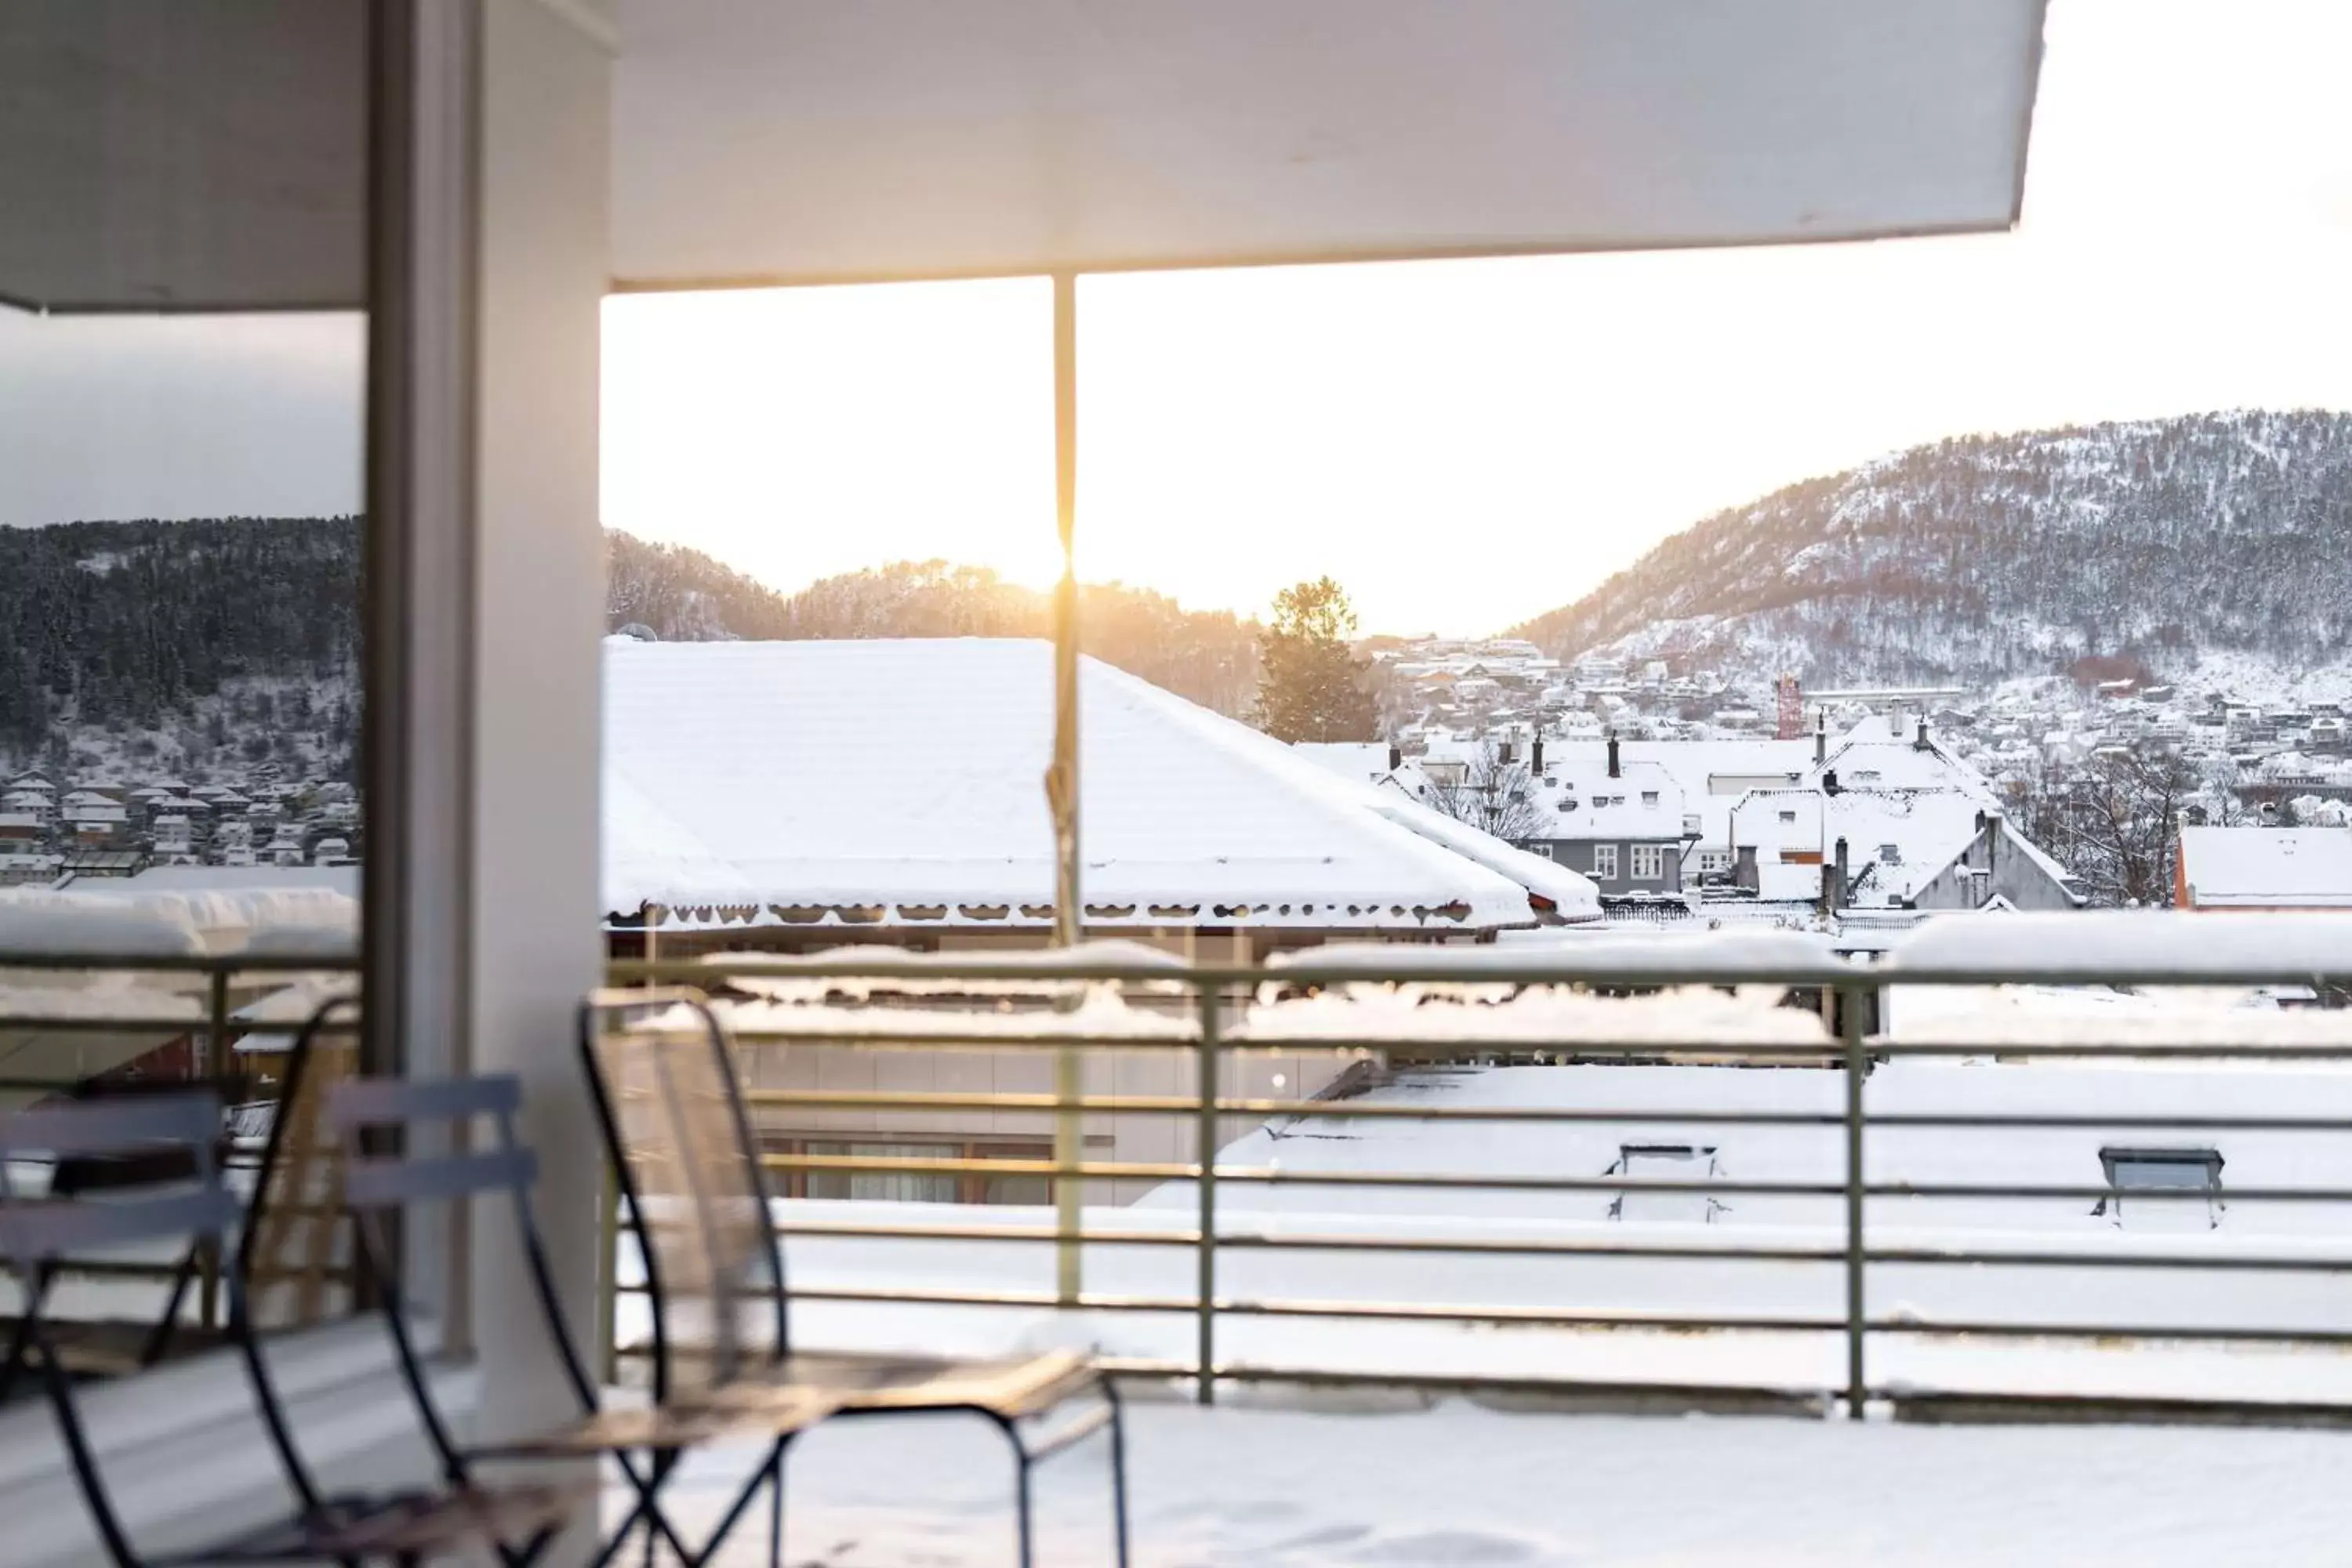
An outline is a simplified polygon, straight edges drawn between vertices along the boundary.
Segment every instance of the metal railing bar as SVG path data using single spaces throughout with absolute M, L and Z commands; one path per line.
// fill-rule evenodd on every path
M 1376 1302 L 1214 1299 L 1211 1307 L 1220 1315 L 1437 1322 L 1493 1323 L 1577 1329 L 1656 1329 L 1675 1331 L 1701 1331 L 1826 1333 L 1844 1331 L 1843 1317 L 1691 1316 L 1670 1314 L 1563 1312 L 1537 1308 Z M 794 1300 L 928 1306 L 1054 1309 L 1064 1303 L 1055 1290 L 956 1291 L 917 1287 L 896 1289 L 795 1286 Z M 1076 1305 L 1082 1310 L 1193 1316 L 1202 1305 L 1191 1297 L 1117 1296 L 1084 1292 Z M 623 1285 L 624 1293 L 646 1294 L 645 1285 Z
M 1621 1176 L 1570 1177 L 1490 1173 L 1454 1173 L 1287 1169 L 1215 1166 L 1213 1180 L 1274 1185 L 1477 1191 L 1591 1192 L 1760 1196 L 1886 1198 L 2097 1201 L 2119 1196 L 2112 1187 L 2087 1185 L 1850 1184 L 1839 1181 L 1806 1183 L 1658 1179 Z M 857 1173 L 1025 1174 L 1073 1180 L 1198 1180 L 1199 1166 L 1162 1162 L 1084 1162 L 1064 1164 L 1049 1160 L 767 1154 L 761 1162 L 771 1169 Z M 2140 1201 L 2193 1202 L 2204 1196 L 2231 1203 L 2352 1202 L 2352 1189 L 2339 1188 L 2134 1189 L 2123 1194 Z
M 142 954 L 94 952 L 30 952 L 0 950 L 0 969 L 79 970 L 140 973 L 225 973 L 233 976 L 248 973 L 278 975 L 311 972 L 358 973 L 362 963 L 357 954 L 243 953 L 232 954 Z
M 774 1234 L 782 1237 L 977 1241 L 1055 1242 L 1075 1241 L 1087 1245 L 1124 1246 L 1160 1246 L 1189 1248 L 1200 1246 L 1200 1237 L 1193 1231 L 1125 1230 L 1087 1228 L 1067 1233 L 1054 1226 L 948 1225 L 911 1225 L 902 1226 L 791 1223 L 774 1226 Z
M 1870 1264 L 1901 1266 L 2046 1267 L 2229 1272 L 2325 1273 L 2352 1272 L 2352 1254 L 2337 1258 L 2221 1256 L 2205 1258 L 2157 1254 L 2115 1254 L 2057 1252 L 1945 1251 L 1929 1248 L 1872 1249 L 1864 1255 Z
M 1400 1056 L 1412 1063 L 1475 1062 L 1499 1058 L 1541 1057 L 1594 1062 L 1599 1058 L 1628 1058 L 1631 1065 L 1674 1058 L 1771 1058 L 1828 1068 L 1839 1066 L 1840 1043 L 1832 1037 L 1799 1041 L 1692 1038 L 1601 1040 L 1529 1035 L 1494 1038 L 1367 1035 L 1328 1037 L 1253 1037 L 1244 1024 L 1223 1037 L 1221 1047 L 1226 1054 L 1299 1056 L 1331 1054 Z M 1913 1042 L 1873 1037 L 1866 1043 L 1866 1056 L 1875 1061 L 1997 1056 L 2011 1058 L 2111 1060 L 2336 1060 L 2352 1055 L 2352 1044 L 2126 1041 L 2017 1042 L 2001 1040 Z M 960 1050 L 1072 1048 L 1086 1050 L 1196 1050 L 1199 1039 L 1189 1036 L 1074 1036 L 1045 1033 L 943 1035 L 845 1030 L 838 1032 L 735 1030 L 738 1044 L 902 1051 L 935 1048 Z
M 1660 1245 L 1580 1241 L 1567 1242 L 1433 1236 L 1354 1237 L 1326 1233 L 1275 1234 L 1220 1231 L 1213 1239 L 1217 1249 L 1316 1251 L 1580 1258 L 1691 1260 L 1730 1264 L 1755 1262 L 1842 1263 L 1849 1258 L 1843 1244 L 1809 1247 Z M 1915 1247 L 1865 1248 L 1863 1260 L 1869 1265 L 2122 1268 L 2200 1272 L 2352 1273 L 2352 1253 L 2335 1258 L 2043 1251 L 1954 1250 Z M 775 1225 L 772 1232 L 780 1237 L 976 1242 L 1079 1242 L 1089 1245 L 1190 1248 L 1202 1245 L 1200 1232 L 1089 1228 L 1069 1234 L 1049 1226 L 919 1224 L 896 1225 L 798 1222 Z M 671 1222 L 656 1222 L 654 1230 L 684 1228 Z
M 2352 962 L 2317 968 L 2268 960 L 2196 973 L 2132 963 L 2008 965 L 1895 963 L 1866 966 L 1832 957 L 1759 969 L 1699 962 L 1529 963 L 1474 969 L 1403 958 L 1373 970 L 1348 964 L 1301 963 L 1278 968 L 1221 964 L 1170 965 L 1080 962 L 1056 969 L 982 959 L 896 966 L 852 957 L 811 962 L 756 961 L 730 956 L 721 962 L 620 960 L 607 966 L 614 984 L 709 981 L 732 976 L 782 980 L 937 983 L 979 981 L 1048 985 L 1157 983 L 1162 986 L 1278 987 L 1288 990 L 1413 984 L 1488 989 L 1528 985 L 1650 989 L 1683 986 L 1833 988 L 1843 984 L 1969 986 L 1998 985 L 2198 987 L 2352 982 Z
M 1346 1100 L 1223 1099 L 1210 1107 L 1217 1117 L 1383 1120 L 1496 1122 L 1758 1124 L 1840 1126 L 1844 1119 L 1834 1113 L 1591 1110 L 1583 1108 L 1423 1107 Z M 746 1103 L 763 1109 L 787 1108 L 819 1110 L 893 1110 L 913 1112 L 967 1110 L 1048 1113 L 1059 1108 L 1051 1094 L 955 1095 L 917 1091 L 766 1090 L 746 1091 Z M 1074 1103 L 1086 1114 L 1197 1116 L 1203 1107 L 1190 1096 L 1084 1096 Z M 2333 1124 L 2352 1131 L 2352 1118 Z
M 1893 1317 L 1869 1319 L 1866 1325 L 1870 1331 L 1937 1336 L 2112 1340 L 2139 1342 L 2231 1342 L 2325 1346 L 2352 1346 L 2352 1331 L 2315 1328 L 2261 1328 L 2245 1326 L 2059 1324 L 2026 1321 L 1938 1321 Z

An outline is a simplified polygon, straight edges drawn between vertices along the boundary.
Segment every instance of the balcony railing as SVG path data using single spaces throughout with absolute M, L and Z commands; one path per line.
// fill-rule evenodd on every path
M 224 1159 L 232 1184 L 250 1191 L 277 1106 L 278 1073 L 268 1068 L 327 990 L 356 989 L 358 960 L 347 954 L 286 952 L 221 954 L 79 952 L 0 952 L 0 1110 L 56 1098 L 128 1091 L 177 1082 L 207 1081 L 233 1097 Z M 156 1331 L 167 1316 L 175 1330 L 194 1329 L 198 1346 L 221 1326 L 220 1258 L 210 1250 L 163 1248 L 75 1259 L 61 1269 L 65 1314 L 143 1331 L 142 1360 L 173 1349 L 173 1335 Z M 300 1273 L 306 1289 L 348 1284 L 343 1260 L 333 1257 Z M 319 1194 L 291 1194 L 270 1212 L 290 1224 L 316 1217 Z M 272 1265 L 257 1268 L 256 1283 L 267 1289 L 295 1278 Z M 41 1191 L 55 1172 L 16 1172 L 18 1188 Z M 352 1023 L 348 1016 L 329 1033 L 348 1041 Z M 16 1283 L 0 1273 L 13 1311 Z M 316 1314 L 297 1305 L 297 1320 Z
M 2352 1421 L 2352 1307 L 2338 1288 L 2352 1265 L 2352 1012 L 2247 1006 L 2222 988 L 2285 987 L 2315 1001 L 2352 979 L 2352 923 L 2291 917 L 2236 927 L 2207 918 L 2072 916 L 1932 925 L 1868 965 L 1801 937 L 1592 939 L 1550 950 L 1340 949 L 1261 967 L 1183 964 L 1133 948 L 987 958 L 888 953 L 615 965 L 615 982 L 692 981 L 728 999 L 756 1115 L 781 1134 L 767 1162 L 784 1193 L 811 1181 L 1022 1177 L 1054 1184 L 1053 1207 L 779 1201 L 778 1221 L 802 1308 L 897 1309 L 887 1330 L 837 1312 L 816 1333 L 1003 1342 L 1073 1314 L 1118 1370 L 1182 1382 L 1204 1403 L 1227 1383 L 1272 1382 L 1507 1390 L 1572 1400 L 2043 1419 L 2140 1413 L 2249 1421 Z M 631 1275 L 606 1297 L 606 1344 L 629 1358 Z M 1053 1150 L 992 1157 L 971 1129 L 1010 1129 Z M 1087 1064 L 1079 1092 L 1057 1093 L 1049 1064 L 1070 1053 Z M 838 1149 L 964 1141 L 959 1154 L 838 1152 Z
M 809 1345 L 865 1334 L 982 1346 L 1076 1323 L 1120 1371 L 1181 1382 L 1201 1400 L 1249 1381 L 1504 1390 L 1569 1400 L 2057 1419 L 2091 1414 L 2344 1422 L 2352 1410 L 2352 1010 L 2229 1006 L 2221 988 L 2277 987 L 2324 1004 L 2352 987 L 2352 924 L 2324 917 L 2064 917 L 1932 923 L 1867 965 L 1801 937 L 1589 939 L 1554 949 L 1339 949 L 1264 966 L 1188 964 L 1130 947 L 990 958 L 875 952 L 615 966 L 615 980 L 690 979 L 727 999 L 781 1193 L 778 1211 Z M 0 954 L 0 1035 L 18 1043 L 110 1040 L 106 1058 L 13 1074 L 4 1087 L 22 1104 L 146 1058 L 155 1070 L 224 1076 L 241 1036 L 292 1026 L 239 1007 L 299 975 L 350 976 L 349 959 Z M 91 1281 L 142 1281 L 161 1303 L 179 1262 L 106 1258 L 82 1269 Z M 634 1353 L 626 1259 L 605 1295 L 606 1343 L 618 1365 Z M 922 1194 L 1021 1192 L 1049 1203 L 824 1202 L 825 1194 L 904 1196 L 901 1179 Z M 153 982 L 78 993 L 63 981 L 107 973 Z M 1065 1053 L 1084 1065 L 1073 1093 L 1055 1087 Z

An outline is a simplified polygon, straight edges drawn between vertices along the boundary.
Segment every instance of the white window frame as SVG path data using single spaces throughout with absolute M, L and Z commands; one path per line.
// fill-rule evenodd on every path
M 1665 876 L 1664 846 L 1651 844 L 1638 844 L 1631 847 L 1630 875 L 1635 880 L 1662 879 Z
M 1618 877 L 1618 845 L 1612 844 L 1595 844 L 1592 852 L 1591 874 L 1596 879 L 1615 880 Z

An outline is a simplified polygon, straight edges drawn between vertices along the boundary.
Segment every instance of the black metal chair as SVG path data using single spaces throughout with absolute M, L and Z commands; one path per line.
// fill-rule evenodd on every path
M 638 1500 L 626 1523 L 607 1540 L 594 1561 L 606 1563 L 636 1525 L 668 1546 L 688 1566 L 709 1560 L 741 1512 L 731 1513 L 701 1548 L 691 1548 L 653 1502 L 653 1483 L 635 1458 L 642 1451 L 665 1470 L 678 1452 L 741 1432 L 755 1415 L 709 1406 L 601 1410 L 596 1384 L 566 1325 L 548 1257 L 529 1201 L 538 1173 L 535 1155 L 520 1143 L 514 1122 L 521 1102 L 520 1083 L 511 1075 L 435 1080 L 354 1079 L 334 1085 L 327 1094 L 325 1120 L 348 1147 L 394 1132 L 411 1136 L 436 1123 L 453 1131 L 462 1125 L 487 1119 L 495 1128 L 495 1142 L 479 1152 L 358 1155 L 346 1165 L 344 1201 L 355 1217 L 360 1258 L 367 1276 L 379 1287 L 400 1367 L 446 1480 L 454 1489 L 469 1487 L 477 1466 L 521 1459 L 613 1459 Z M 583 1414 L 579 1421 L 542 1434 L 491 1444 L 458 1443 L 429 1398 L 424 1358 L 402 1297 L 395 1257 L 383 1223 L 386 1215 L 420 1204 L 501 1196 L 511 1201 L 527 1269 L 557 1358 Z M 758 1414 L 805 1426 L 824 1413 L 813 1399 L 796 1408 Z
M 240 1355 L 266 1433 L 299 1505 L 291 1519 L 191 1552 L 147 1557 L 131 1541 L 89 1438 L 77 1389 L 44 1317 L 52 1267 L 95 1248 L 174 1237 L 224 1244 L 239 1214 L 214 1155 L 222 1113 L 216 1095 L 196 1092 L 168 1097 L 38 1108 L 0 1119 L 0 1247 L 24 1284 L 30 1341 L 79 1483 L 105 1550 L 118 1568 L 188 1564 L 422 1563 L 433 1555 L 488 1542 L 511 1565 L 527 1563 L 542 1550 L 578 1500 L 559 1489 L 529 1485 L 488 1490 L 455 1475 L 449 1486 L 362 1494 L 327 1494 L 300 1453 L 251 1321 L 242 1268 L 225 1271 L 229 1338 Z M 140 1153 L 174 1148 L 187 1151 L 192 1173 L 147 1189 L 114 1188 L 106 1198 L 25 1198 L 9 1187 L 6 1162 L 42 1153 L 54 1157 Z
M 713 1404 L 743 1410 L 804 1405 L 814 1398 L 835 1416 L 962 1413 L 984 1418 L 1003 1434 L 1014 1454 L 1017 1543 L 1023 1568 L 1034 1563 L 1033 1472 L 1038 1464 L 1108 1428 L 1116 1563 L 1129 1563 L 1123 1417 L 1117 1388 L 1087 1357 L 1070 1352 L 1003 1359 L 795 1352 L 792 1343 L 785 1267 L 756 1135 L 741 1090 L 731 1038 L 702 993 L 683 988 L 598 992 L 583 1005 L 580 1052 L 645 1278 L 655 1405 Z M 773 1489 L 772 1562 L 780 1561 L 784 1450 L 804 1423 L 779 1431 L 767 1466 L 735 1500 L 731 1521 L 763 1480 Z M 1033 1433 L 1033 1424 L 1089 1396 L 1091 1407 L 1051 1432 Z M 658 1468 L 640 1507 L 650 1510 L 668 1473 Z M 608 1019 L 651 1014 L 650 1023 L 612 1029 Z M 687 1331 L 699 1325 L 708 1342 L 688 1343 Z M 687 1031 L 677 1026 L 678 1008 L 694 1020 Z

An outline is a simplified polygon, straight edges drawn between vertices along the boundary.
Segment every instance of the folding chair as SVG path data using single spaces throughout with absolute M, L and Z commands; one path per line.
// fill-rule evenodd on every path
M 703 1405 L 600 1410 L 597 1386 L 566 1325 L 547 1254 L 529 1201 L 538 1173 L 535 1157 L 519 1140 L 514 1121 L 521 1102 L 519 1080 L 501 1075 L 434 1080 L 353 1079 L 335 1084 L 326 1094 L 325 1120 L 348 1149 L 394 1131 L 411 1136 L 436 1124 L 454 1133 L 480 1119 L 495 1125 L 495 1142 L 483 1152 L 354 1155 L 345 1166 L 344 1201 L 356 1220 L 358 1255 L 368 1278 L 378 1285 L 399 1364 L 446 1479 L 453 1488 L 469 1488 L 476 1466 L 504 1460 L 613 1458 L 638 1500 L 626 1523 L 606 1542 L 594 1562 L 606 1563 L 637 1523 L 664 1542 L 688 1566 L 707 1561 L 735 1521 L 731 1513 L 703 1548 L 692 1549 L 651 1502 L 651 1482 L 634 1457 L 642 1450 L 665 1470 L 679 1452 L 773 1421 L 793 1431 L 818 1419 L 829 1406 L 814 1395 L 754 1411 Z M 527 1269 L 560 1364 L 583 1414 L 578 1422 L 536 1436 L 484 1445 L 459 1445 L 429 1398 L 424 1362 L 403 1296 L 394 1250 L 387 1243 L 385 1215 L 420 1204 L 499 1197 L 511 1201 Z M 503 1552 L 510 1567 L 540 1549 L 532 1542 L 524 1553 Z
M 701 992 L 684 988 L 597 992 L 583 1006 L 580 1049 L 646 1282 L 656 1405 L 685 1398 L 744 1407 L 818 1396 L 841 1416 L 961 1412 L 986 1419 L 1004 1435 L 1014 1455 L 1017 1544 L 1023 1568 L 1034 1564 L 1033 1472 L 1037 1465 L 1108 1427 L 1116 1563 L 1126 1568 L 1128 1542 L 1123 1415 L 1116 1386 L 1084 1357 L 1070 1352 L 1005 1360 L 794 1352 L 791 1342 L 789 1289 L 758 1142 L 741 1091 L 731 1038 Z M 734 1505 L 739 1513 L 762 1479 L 772 1488 L 771 1563 L 781 1561 L 783 1454 L 793 1432 L 780 1432 L 763 1477 L 756 1474 Z M 1032 1424 L 1091 1395 L 1092 1407 L 1052 1432 L 1033 1434 Z M 612 1028 L 607 1019 L 651 1013 L 650 1023 Z M 699 1347 L 683 1342 L 698 1319 L 709 1340 Z M 651 1508 L 667 1473 L 657 1470 L 644 1506 Z
M 79 1484 L 106 1551 L 117 1568 L 155 1568 L 171 1564 L 363 1563 L 416 1564 L 440 1552 L 487 1542 L 518 1568 L 541 1551 L 574 1500 L 551 1488 L 525 1486 L 488 1490 L 457 1479 L 448 1487 L 362 1494 L 325 1494 L 299 1450 L 248 1312 L 242 1269 L 224 1273 L 229 1338 L 239 1351 L 266 1433 L 299 1505 L 294 1518 L 191 1552 L 147 1557 L 131 1542 L 91 1444 L 74 1378 L 59 1356 L 44 1314 L 50 1267 L 98 1247 L 173 1237 L 203 1239 L 221 1247 L 238 1216 L 235 1197 L 223 1184 L 214 1150 L 223 1121 L 215 1094 L 192 1094 L 39 1108 L 0 1118 L 0 1248 L 25 1284 L 31 1342 Z M 9 1184 L 6 1162 L 41 1153 L 56 1157 L 142 1153 L 176 1147 L 188 1152 L 193 1175 L 143 1189 L 113 1188 L 106 1199 L 20 1197 Z

